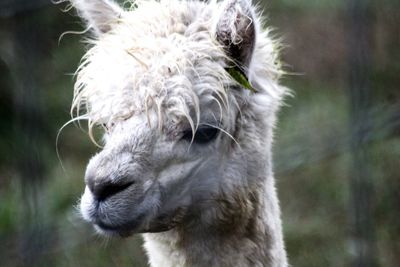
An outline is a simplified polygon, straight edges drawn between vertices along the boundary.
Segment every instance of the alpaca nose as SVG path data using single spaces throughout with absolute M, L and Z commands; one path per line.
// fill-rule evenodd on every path
M 118 193 L 123 191 L 132 185 L 135 182 L 129 181 L 130 182 L 124 181 L 116 181 L 118 182 L 110 181 L 100 181 L 96 179 L 91 178 L 87 179 L 87 185 L 97 201 L 103 201 L 108 198 Z

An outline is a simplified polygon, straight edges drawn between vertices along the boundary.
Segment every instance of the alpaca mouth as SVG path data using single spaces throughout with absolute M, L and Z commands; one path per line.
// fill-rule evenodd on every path
M 139 233 L 155 233 L 164 232 L 173 229 L 176 225 L 169 223 L 168 224 L 158 223 L 158 222 L 153 225 L 146 228 L 142 228 L 140 220 L 136 221 L 131 221 L 125 224 L 117 225 L 109 225 L 100 221 L 94 224 L 97 230 L 104 234 L 114 236 L 112 235 L 117 235 L 121 237 L 128 237 L 134 234 Z
M 185 219 L 189 207 L 185 205 L 181 206 L 170 205 L 167 199 L 163 189 L 159 184 L 155 183 L 143 193 L 134 197 L 130 194 L 123 195 L 119 194 L 110 197 L 103 200 L 96 199 L 90 190 L 87 187 L 81 199 L 81 212 L 84 219 L 93 224 L 96 230 L 101 234 L 108 236 L 117 236 L 126 237 L 138 233 L 155 233 L 168 231 L 175 227 Z
M 107 235 L 117 235 L 123 237 L 127 237 L 132 235 L 136 233 L 155 233 L 164 232 L 170 230 L 174 228 L 181 222 L 187 211 L 187 207 L 180 207 L 173 212 L 169 214 L 164 213 L 150 220 L 147 218 L 147 214 L 143 213 L 137 216 L 136 218 L 120 224 L 113 224 L 105 222 L 98 218 L 94 223 L 96 229 L 103 233 Z
M 91 213 L 89 221 L 93 224 L 97 231 L 98 231 L 102 234 L 110 236 L 117 236 L 126 237 L 134 234 L 144 232 L 144 226 L 149 217 L 152 212 L 151 208 L 144 209 L 142 205 L 138 205 L 138 207 L 132 211 L 127 210 L 123 211 L 118 211 L 112 206 L 108 206 L 107 203 L 96 201 L 98 203 L 93 203 L 94 207 L 93 212 Z
M 139 229 L 145 216 L 146 215 L 142 214 L 135 219 L 124 223 L 118 224 L 113 224 L 105 222 L 99 219 L 94 222 L 94 225 L 97 230 L 106 235 L 118 235 L 122 237 L 127 237 L 136 233 L 140 233 Z
M 110 201 L 102 201 L 94 200 L 92 203 L 92 209 L 89 216 L 89 220 L 100 233 L 107 235 L 118 235 L 124 237 L 137 233 L 143 232 L 143 227 L 153 212 L 154 206 L 152 202 L 153 201 L 145 200 L 144 196 L 137 201 L 130 201 L 130 205 L 126 205 L 121 208 L 118 203 L 123 202 L 129 202 L 125 199 L 114 200 L 114 204 Z
M 161 198 L 161 189 L 156 183 L 143 194 L 138 195 L 132 198 L 132 195 L 115 195 L 103 200 L 96 199 L 89 189 L 86 189 L 81 199 L 81 212 L 85 220 L 93 224 L 96 230 L 101 234 L 112 236 L 117 236 L 126 237 L 137 233 L 160 232 L 166 231 L 175 227 L 176 223 L 181 216 L 183 210 L 176 208 L 161 212 L 160 208 Z

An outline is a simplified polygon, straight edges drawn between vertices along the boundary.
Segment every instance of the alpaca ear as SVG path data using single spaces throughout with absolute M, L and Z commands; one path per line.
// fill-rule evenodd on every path
M 89 27 L 93 29 L 98 36 L 109 31 L 112 27 L 113 24 L 117 22 L 123 12 L 122 8 L 112 1 L 108 0 L 70 0 L 72 4 L 77 10 L 79 15 L 85 20 Z
M 222 13 L 220 13 L 217 21 L 215 33 L 218 42 L 223 45 L 228 56 L 232 58 L 241 70 L 246 73 L 252 57 L 255 44 L 256 32 L 252 10 L 249 0 L 226 0 L 222 4 Z

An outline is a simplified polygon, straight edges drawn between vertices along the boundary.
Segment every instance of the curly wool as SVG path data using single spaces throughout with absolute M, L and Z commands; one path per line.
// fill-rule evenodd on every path
M 82 116 L 89 119 L 89 129 L 94 125 L 111 124 L 117 120 L 122 120 L 153 108 L 159 113 L 159 126 L 162 127 L 163 120 L 168 119 L 178 121 L 184 116 L 195 131 L 199 122 L 201 106 L 215 100 L 220 107 L 222 120 L 229 130 L 229 103 L 235 101 L 230 92 L 236 83 L 225 70 L 227 64 L 232 64 L 232 60 L 227 56 L 222 47 L 215 39 L 213 32 L 215 26 L 214 13 L 220 9 L 220 3 L 213 1 L 209 3 L 199 2 L 167 1 L 137 1 L 130 3 L 133 8 L 121 14 L 118 22 L 111 30 L 96 39 L 87 40 L 91 48 L 87 53 L 78 69 L 71 112 L 76 116 Z M 277 84 L 282 71 L 279 65 L 277 44 L 269 36 L 269 31 L 261 31 L 261 21 L 254 21 L 258 35 L 257 45 L 254 52 L 254 56 L 248 71 L 249 81 L 255 89 L 270 95 L 274 105 L 278 107 L 285 90 Z

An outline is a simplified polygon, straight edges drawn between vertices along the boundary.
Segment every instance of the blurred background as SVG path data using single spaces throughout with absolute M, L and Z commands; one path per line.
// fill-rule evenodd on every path
M 283 215 L 284 232 L 290 263 L 296 267 L 324 266 L 367 267 L 372 266 L 399 267 L 400 257 L 400 0 L 266 0 L 259 3 L 266 11 L 268 25 L 276 29 L 275 35 L 283 40 L 285 47 L 282 57 L 289 73 L 282 82 L 295 92 L 280 113 L 274 149 L 275 171 Z M 59 160 L 56 151 L 56 136 L 62 125 L 70 119 L 69 112 L 74 80 L 73 75 L 85 50 L 81 35 L 69 34 L 60 39 L 65 31 L 82 31 L 82 25 L 73 12 L 61 12 L 65 5 L 54 5 L 48 0 L 0 0 L 0 266 L 147 266 L 140 237 L 107 240 L 96 235 L 91 227 L 83 222 L 77 213 L 76 206 L 84 187 L 83 177 L 86 163 L 96 149 L 84 132 L 72 124 L 63 130 L 58 141 Z

